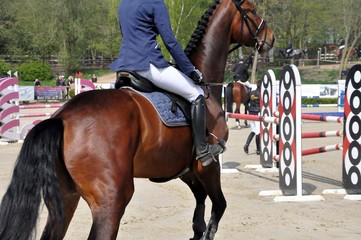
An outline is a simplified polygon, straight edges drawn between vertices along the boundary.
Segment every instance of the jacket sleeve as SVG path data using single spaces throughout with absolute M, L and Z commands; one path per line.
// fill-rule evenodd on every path
M 155 24 L 164 43 L 167 49 L 175 60 L 181 71 L 187 75 L 194 71 L 195 67 L 190 61 L 184 52 L 181 46 L 176 39 L 172 30 L 168 13 L 166 6 L 163 1 L 160 4 L 154 7 L 154 18 Z

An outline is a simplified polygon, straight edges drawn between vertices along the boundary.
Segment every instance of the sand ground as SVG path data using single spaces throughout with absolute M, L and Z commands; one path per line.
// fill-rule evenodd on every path
M 361 209 L 359 201 L 352 201 L 343 199 L 344 195 L 321 195 L 324 189 L 342 189 L 341 177 L 342 171 L 342 159 L 340 151 L 307 156 L 303 158 L 303 187 L 310 195 L 320 195 L 324 196 L 325 201 L 309 202 L 287 202 L 277 203 L 272 196 L 265 197 L 258 195 L 263 190 L 278 190 L 278 172 L 262 173 L 245 167 L 249 165 L 259 164 L 259 158 L 255 153 L 255 145 L 253 141 L 248 155 L 244 153 L 242 147 L 251 129 L 244 127 L 237 129 L 234 119 L 229 119 L 230 138 L 227 145 L 228 150 L 223 156 L 223 168 L 237 169 L 237 173 L 222 173 L 222 186 L 228 206 L 219 226 L 216 239 L 238 240 L 243 239 L 275 239 L 279 240 L 328 239 L 359 239 L 361 235 Z M 160 239 L 189 239 L 192 235 L 191 223 L 195 202 L 191 193 L 185 184 L 179 180 L 175 180 L 161 184 L 152 183 L 146 179 L 135 179 L 136 192 L 121 221 L 119 233 L 117 239 L 147 240 Z M 20 142 L 6 145 L 0 145 L 0 197 L 4 194 L 10 179 L 15 160 L 21 146 Z M 86 239 L 91 226 L 91 218 L 90 211 L 85 202 L 81 200 L 65 239 L 69 240 Z M 303 122 L 302 126 L 304 131 L 334 130 L 343 128 L 341 124 L 331 123 Z M 303 140 L 303 149 L 343 142 L 341 138 L 334 137 L 321 139 L 309 139 Z M 41 211 L 37 239 L 39 238 L 46 218 L 46 208 Z M 206 207 L 206 219 L 209 219 L 211 204 L 207 198 Z M 328 109 L 324 111 L 333 111 L 336 109 Z

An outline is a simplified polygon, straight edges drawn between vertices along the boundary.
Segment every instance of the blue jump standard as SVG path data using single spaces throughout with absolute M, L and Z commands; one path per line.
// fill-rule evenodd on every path
M 309 114 L 321 116 L 329 116 L 338 117 L 342 117 L 344 116 L 344 112 L 308 112 L 310 113 L 306 113 L 304 114 Z

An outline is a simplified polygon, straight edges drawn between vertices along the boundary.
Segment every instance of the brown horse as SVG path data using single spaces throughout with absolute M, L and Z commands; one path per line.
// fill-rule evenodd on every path
M 352 57 L 358 57 L 357 53 L 357 49 L 355 47 L 351 48 L 347 47 L 348 48 L 340 50 L 338 47 L 335 51 L 335 54 L 338 60 L 341 60 L 343 52 L 345 50 L 346 50 L 348 54 L 349 51 L 349 55 Z
M 248 94 L 248 92 L 245 85 L 239 82 L 235 82 L 233 83 L 229 83 L 226 90 L 226 111 L 229 112 L 240 113 L 240 110 L 241 104 L 245 104 L 244 103 Z M 236 119 L 237 126 L 240 130 L 241 127 L 239 119 Z M 248 113 L 247 112 L 245 108 L 244 109 L 244 114 Z M 246 126 L 247 124 L 247 120 L 245 120 L 244 122 Z M 233 112 L 233 106 L 235 103 L 235 108 Z
M 177 127 L 168 127 L 163 124 L 156 111 L 146 98 L 133 90 L 124 88 L 120 90 L 99 90 L 82 93 L 71 99 L 49 119 L 38 124 L 28 134 L 21 149 L 8 190 L 4 196 L 0 208 L 0 239 L 29 239 L 34 231 L 42 197 L 49 212 L 48 219 L 41 239 L 62 239 L 65 235 L 80 198 L 84 199 L 90 207 L 93 221 L 88 239 L 116 239 L 121 218 L 134 192 L 134 177 L 155 179 L 166 181 L 184 174 L 180 177 L 190 188 L 196 200 L 193 222 L 194 239 L 213 239 L 220 220 L 226 208 L 226 202 L 222 192 L 220 178 L 220 165 L 215 162 L 204 168 L 195 158 L 192 148 L 192 134 L 189 126 Z M 236 43 L 257 48 L 261 52 L 266 52 L 273 46 L 274 36 L 263 20 L 256 14 L 254 5 L 246 0 L 216 0 L 203 16 L 186 50 L 187 54 L 196 67 L 202 71 L 207 82 L 219 83 L 223 81 L 228 49 L 231 43 Z M 221 86 L 213 90 L 215 97 L 209 92 L 207 100 L 207 125 L 209 132 L 222 139 L 227 139 L 228 131 L 222 110 L 217 101 L 221 98 Z M 212 203 L 211 217 L 207 226 L 204 219 L 205 200 L 208 195 Z

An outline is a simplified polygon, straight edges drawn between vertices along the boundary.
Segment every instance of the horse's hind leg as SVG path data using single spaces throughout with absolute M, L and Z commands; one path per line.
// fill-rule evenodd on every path
M 235 113 L 240 113 L 240 104 L 238 103 L 236 103 Z M 241 128 L 240 121 L 237 117 L 236 119 L 237 127 L 239 130 Z
M 67 196 L 67 197 L 63 199 L 64 213 L 64 221 L 63 238 L 65 235 L 68 227 L 78 204 L 80 196 L 77 194 L 72 194 L 71 196 Z M 42 234 L 41 238 L 42 240 L 51 239 L 55 239 L 52 237 L 56 230 L 53 225 L 53 220 L 51 216 L 49 215 L 47 219 L 47 222 Z
M 248 122 L 245 118 L 244 123 L 247 127 L 248 126 Z M 245 106 L 244 107 L 244 114 L 247 114 L 247 110 Z
M 74 184 L 71 179 L 69 175 L 65 174 L 64 175 L 58 174 L 59 178 L 59 186 L 61 190 L 62 201 L 64 212 L 64 227 L 61 231 L 63 232 L 62 236 L 64 237 L 71 221 L 78 204 L 80 197 L 80 195 L 76 189 Z M 41 237 L 42 240 L 50 239 L 54 239 L 53 235 L 54 236 L 57 230 L 58 232 L 57 226 L 54 226 L 54 220 L 50 210 L 49 213 L 46 224 Z M 49 205 L 48 208 L 52 208 Z M 67 171 L 63 170 L 65 172 Z
M 182 179 L 190 188 L 195 197 L 196 201 L 196 207 L 194 211 L 192 228 L 194 232 L 194 236 L 189 240 L 198 240 L 202 237 L 204 232 L 206 229 L 206 224 L 204 219 L 205 211 L 205 200 L 207 196 L 207 195 L 202 185 L 196 177 L 191 173 L 181 177 L 181 181 Z
M 130 178 L 117 179 L 117 181 L 111 181 L 104 185 L 102 183 L 102 189 L 98 189 L 99 191 L 86 198 L 86 202 L 87 201 L 91 209 L 92 214 L 93 222 L 90 233 L 88 239 L 91 240 L 100 240 L 105 239 L 109 240 L 116 239 L 118 232 L 120 221 L 125 211 L 125 209 L 131 198 L 134 192 L 134 184 L 132 176 L 129 176 Z

